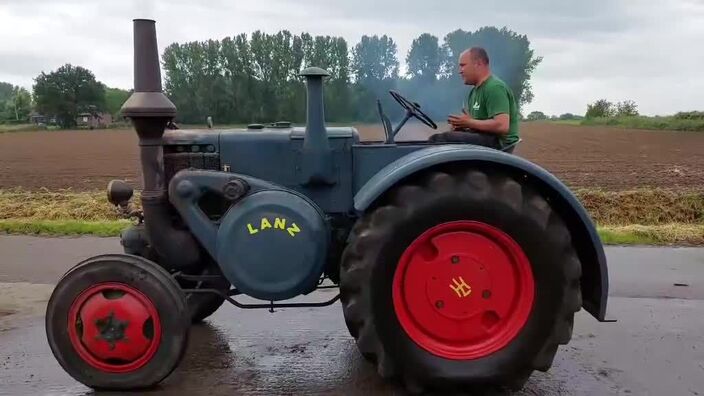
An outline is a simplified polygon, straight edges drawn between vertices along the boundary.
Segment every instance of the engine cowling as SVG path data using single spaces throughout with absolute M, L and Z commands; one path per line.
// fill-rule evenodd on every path
M 273 301 L 288 299 L 314 290 L 323 272 L 327 251 L 329 234 L 322 214 L 312 203 L 294 192 L 283 190 L 266 190 L 250 194 L 228 210 L 218 228 L 216 246 L 217 260 L 225 276 L 240 292 L 258 299 Z

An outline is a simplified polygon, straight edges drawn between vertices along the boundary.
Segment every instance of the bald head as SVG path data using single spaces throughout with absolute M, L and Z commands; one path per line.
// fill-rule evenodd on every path
M 480 47 L 473 47 L 461 52 L 459 59 L 459 72 L 466 85 L 475 85 L 479 82 L 484 80 L 490 73 L 489 64 L 489 58 L 486 50 Z

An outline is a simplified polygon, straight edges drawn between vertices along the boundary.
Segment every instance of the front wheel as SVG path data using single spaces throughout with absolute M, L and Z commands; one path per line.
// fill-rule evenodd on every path
M 190 319 L 184 295 L 175 280 L 163 269 L 156 264 L 141 257 L 126 255 L 105 255 L 91 258 L 74 267 L 62 277 L 51 295 L 46 312 L 46 331 L 49 345 L 55 357 L 66 372 L 79 382 L 96 389 L 117 390 L 129 390 L 151 387 L 166 378 L 176 367 L 182 358 L 187 345 Z
M 341 297 L 346 323 L 362 354 L 376 365 L 383 377 L 401 376 L 410 390 L 485 385 L 505 385 L 519 389 L 533 370 L 548 370 L 559 345 L 570 340 L 574 313 L 581 307 L 580 278 L 581 266 L 564 223 L 548 202 L 534 187 L 517 181 L 507 174 L 477 170 L 448 172 L 432 172 L 416 182 L 400 185 L 359 221 L 353 230 L 341 264 Z

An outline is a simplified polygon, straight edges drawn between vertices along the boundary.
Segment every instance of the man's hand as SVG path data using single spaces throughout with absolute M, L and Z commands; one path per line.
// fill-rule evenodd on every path
M 453 130 L 471 129 L 471 123 L 472 117 L 467 113 L 465 109 L 462 109 L 462 115 L 449 115 L 448 119 L 448 123 L 452 126 Z

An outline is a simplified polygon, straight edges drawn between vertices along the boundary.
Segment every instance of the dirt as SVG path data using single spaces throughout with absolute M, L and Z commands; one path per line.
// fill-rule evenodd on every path
M 585 127 L 548 123 L 526 123 L 521 126 L 522 142 L 514 153 L 536 163 L 550 171 L 573 188 L 586 187 L 600 187 L 612 190 L 632 189 L 638 187 L 663 187 L 681 189 L 701 189 L 704 185 L 704 133 L 632 130 L 603 127 Z M 0 134 L 0 188 L 23 187 L 33 189 L 45 188 L 52 189 L 71 188 L 75 190 L 104 189 L 110 179 L 120 178 L 139 186 L 140 181 L 137 139 L 133 131 L 123 130 L 99 131 L 25 132 Z M 420 125 L 409 125 L 399 134 L 399 140 L 424 139 L 433 131 Z M 357 126 L 363 140 L 378 138 L 382 132 L 378 126 Z

